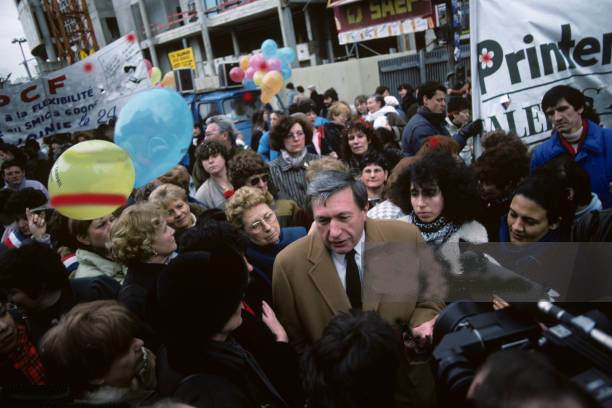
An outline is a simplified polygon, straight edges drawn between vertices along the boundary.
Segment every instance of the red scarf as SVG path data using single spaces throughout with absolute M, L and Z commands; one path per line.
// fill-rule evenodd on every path
M 578 143 L 576 151 L 574 151 L 572 144 L 568 142 L 565 138 L 559 135 L 560 139 L 562 145 L 569 154 L 573 157 L 579 152 L 585 140 L 588 133 L 588 121 L 583 118 L 582 132 L 580 137 Z
M 17 344 L 15 350 L 7 356 L 14 368 L 19 371 L 34 385 L 46 385 L 46 376 L 44 367 L 41 361 L 36 348 L 29 339 L 25 325 L 17 325 L 15 326 L 17 333 Z

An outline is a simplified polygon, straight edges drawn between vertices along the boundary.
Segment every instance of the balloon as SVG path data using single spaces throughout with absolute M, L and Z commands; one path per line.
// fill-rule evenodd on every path
M 273 56 L 276 52 L 278 48 L 278 47 L 275 41 L 271 39 L 267 39 L 262 43 L 261 48 L 262 53 L 264 57 L 269 58 Z
M 66 150 L 56 161 L 51 170 L 48 182 L 50 205 L 63 215 L 69 218 L 80 220 L 88 220 L 98 218 L 109 214 L 126 202 L 134 186 L 135 170 L 132 162 L 127 152 L 114 143 L 100 140 L 91 140 L 79 143 Z
M 162 77 L 162 75 L 161 70 L 157 67 L 152 67 L 151 70 L 150 79 L 151 83 L 153 86 L 157 85 L 160 81 Z
M 271 102 L 272 98 L 273 95 L 268 94 L 270 93 L 262 92 L 261 96 L 260 94 L 260 99 L 262 103 L 266 104 Z
M 291 76 L 292 73 L 291 68 L 287 67 L 286 68 L 282 68 L 281 72 L 283 80 L 287 81 Z
M 292 48 L 286 47 L 279 49 L 277 53 L 277 56 L 282 62 L 290 65 L 291 64 L 295 61 L 296 57 L 295 51 Z
M 245 71 L 248 69 L 249 65 L 249 56 L 245 55 L 243 56 L 241 56 L 239 60 L 239 65 L 242 70 Z
M 258 71 L 254 74 L 253 79 L 254 81 L 257 86 L 261 86 L 261 82 L 266 73 L 262 71 Z
M 250 57 L 249 63 L 250 67 L 255 68 L 253 69 L 259 70 L 262 63 L 263 62 L 265 62 L 265 60 L 261 54 L 256 54 Z
M 173 70 L 165 74 L 162 79 L 160 83 L 161 87 L 165 88 L 176 89 L 175 79 Z
M 145 66 L 149 77 L 151 76 L 152 64 L 149 60 L 145 58 L 144 61 Z
M 250 67 L 246 70 L 245 75 L 245 77 L 250 80 L 252 80 L 254 75 L 257 71 L 255 68 L 251 67 Z
M 136 174 L 135 187 L 139 188 L 173 168 L 186 154 L 192 140 L 193 117 L 185 100 L 175 91 L 167 89 L 152 89 L 132 95 L 120 112 L 115 128 L 115 143 L 127 151 L 134 165 Z
M 256 89 L 257 87 L 254 81 L 253 80 L 245 79 L 244 83 L 243 81 L 243 86 L 247 89 Z
M 276 95 L 283 87 L 283 79 L 281 73 L 277 71 L 268 71 L 262 79 L 261 89 L 266 91 L 272 95 Z
M 266 72 L 268 69 L 268 65 L 266 61 L 265 60 L 260 63 L 259 70 L 262 71 Z
M 269 71 L 279 71 L 280 73 L 282 66 L 282 62 L 277 58 L 269 58 L 271 59 L 267 60 L 267 67 Z
M 243 70 L 239 67 L 235 67 L 230 70 L 229 75 L 232 81 L 238 83 L 242 82 L 244 78 L 245 74 Z

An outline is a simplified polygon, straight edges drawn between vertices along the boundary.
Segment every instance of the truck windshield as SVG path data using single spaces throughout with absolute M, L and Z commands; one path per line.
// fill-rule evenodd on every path
M 223 102 L 224 111 L 227 117 L 235 123 L 241 121 L 251 121 L 254 113 L 259 109 L 261 109 L 261 103 L 254 93 L 247 92 L 225 100 Z
M 210 102 L 206 103 L 200 103 L 198 109 L 201 121 L 202 120 L 203 121 L 207 118 L 216 115 L 221 114 L 224 112 L 219 112 L 218 109 L 217 104 L 214 102 Z

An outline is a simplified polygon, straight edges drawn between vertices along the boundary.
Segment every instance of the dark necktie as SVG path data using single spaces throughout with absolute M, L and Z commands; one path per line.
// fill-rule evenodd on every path
M 359 271 L 355 258 L 356 251 L 354 249 L 345 255 L 346 263 L 346 291 L 352 308 L 357 309 L 362 309 L 361 290 L 361 285 Z

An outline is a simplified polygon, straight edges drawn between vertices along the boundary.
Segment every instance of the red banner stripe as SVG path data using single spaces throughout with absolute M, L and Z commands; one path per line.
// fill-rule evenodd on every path
M 125 203 L 127 199 L 126 196 L 118 194 L 103 194 L 88 193 L 84 194 L 63 194 L 52 197 L 50 201 L 51 206 L 56 207 L 60 206 L 81 205 L 121 205 Z

